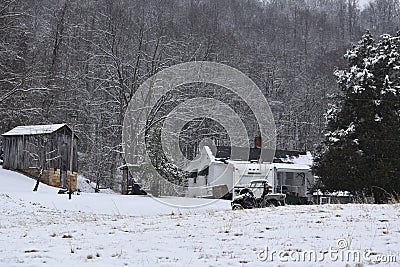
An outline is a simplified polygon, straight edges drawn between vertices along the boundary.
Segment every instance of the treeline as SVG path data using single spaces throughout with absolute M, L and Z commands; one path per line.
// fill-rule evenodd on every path
M 368 28 L 374 36 L 384 33 L 394 33 L 400 24 L 400 0 L 375 0 L 361 11 L 357 0 L 302 0 L 298 1 L 278 0 L 263 1 L 249 0 L 97 0 L 80 1 L 76 0 L 2 0 L 0 7 L 0 133 L 18 125 L 70 122 L 69 114 L 78 114 L 77 133 L 80 139 L 80 170 L 87 178 L 98 181 L 101 185 L 119 188 L 120 174 L 117 169 L 123 162 L 122 157 L 121 136 L 124 113 L 130 100 L 141 83 L 150 76 L 167 67 L 179 63 L 197 60 L 208 60 L 227 64 L 240 70 L 254 80 L 269 100 L 274 114 L 278 131 L 278 148 L 287 149 L 312 150 L 321 139 L 326 120 L 324 115 L 331 96 L 339 90 L 332 72 L 337 67 L 342 68 L 345 63 L 341 57 L 352 43 L 360 39 L 363 32 Z

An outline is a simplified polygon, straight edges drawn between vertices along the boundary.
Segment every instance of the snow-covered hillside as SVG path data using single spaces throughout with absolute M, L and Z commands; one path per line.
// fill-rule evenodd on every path
M 150 197 L 142 196 L 126 196 L 107 194 L 83 193 L 69 201 L 67 195 L 57 195 L 58 189 L 41 184 L 38 192 L 32 192 L 35 181 L 17 173 L 0 169 L 0 266 L 181 266 L 344 266 L 348 261 L 352 267 L 357 261 L 346 259 L 343 255 L 360 253 L 362 262 L 367 265 L 386 255 L 385 261 L 400 261 L 399 249 L 400 243 L 400 205 L 354 205 L 290 206 L 252 210 L 234 211 L 229 210 L 229 201 L 219 201 L 211 205 L 196 209 L 180 209 L 164 205 Z M 177 199 L 176 201 L 202 203 L 202 199 Z M 319 258 L 307 259 L 314 251 Z M 391 262 L 387 266 L 397 266 L 400 264 Z
M 99 214 L 141 216 L 148 215 L 168 214 L 172 212 L 176 212 L 180 209 L 168 206 L 161 203 L 152 197 L 146 196 L 129 196 L 114 194 L 105 194 L 87 193 L 83 192 L 79 195 L 73 195 L 70 201 L 67 194 L 58 195 L 58 188 L 48 186 L 44 184 L 40 184 L 38 192 L 31 192 L 36 182 L 36 181 L 21 174 L 0 168 L 0 193 L 4 193 L 12 197 L 26 202 L 37 203 L 47 208 L 62 211 L 87 212 Z M 184 205 L 190 202 L 194 205 L 208 204 L 208 200 L 199 199 L 175 198 L 174 203 Z M 203 207 L 203 209 L 210 210 L 230 209 L 229 202 L 225 201 L 218 201 L 210 205 Z

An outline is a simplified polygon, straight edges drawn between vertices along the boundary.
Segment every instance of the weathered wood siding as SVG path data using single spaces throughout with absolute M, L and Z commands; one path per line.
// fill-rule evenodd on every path
M 7 169 L 18 170 L 25 170 L 31 168 L 38 167 L 42 164 L 38 161 L 46 159 L 45 169 L 53 168 L 54 169 L 69 170 L 70 162 L 71 134 L 72 134 L 68 127 L 65 126 L 54 132 L 54 133 L 38 135 L 27 135 L 3 136 L 3 146 L 4 158 L 3 167 Z M 77 139 L 75 137 L 74 142 L 73 172 L 78 172 L 78 167 Z

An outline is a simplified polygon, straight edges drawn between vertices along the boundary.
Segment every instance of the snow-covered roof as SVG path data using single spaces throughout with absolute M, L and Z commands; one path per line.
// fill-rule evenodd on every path
M 283 163 L 303 164 L 305 165 L 312 166 L 313 164 L 313 157 L 310 151 L 307 151 L 305 155 L 301 154 L 297 156 L 287 156 L 283 158 L 279 158 L 282 162 Z
M 20 126 L 18 126 L 7 132 L 1 135 L 4 136 L 9 136 L 26 135 L 30 135 L 47 134 L 52 133 L 67 125 L 67 124 L 63 123 L 65 124 L 60 124 L 40 125 Z
M 186 171 L 192 172 L 193 171 L 199 171 L 203 170 L 207 167 L 213 162 L 216 162 L 211 150 L 208 146 L 204 146 L 201 150 L 199 155 L 187 165 L 184 169 Z
M 118 167 L 117 169 L 124 169 L 129 168 L 136 169 L 134 168 L 138 169 L 143 165 L 139 164 L 133 164 L 128 163 L 124 164 Z
M 314 196 L 318 195 L 319 196 L 331 196 L 344 197 L 348 197 L 353 195 L 349 192 L 347 191 L 343 191 L 327 192 L 322 192 L 322 191 L 318 189 L 317 191 L 313 193 Z
M 298 164 L 280 163 L 273 163 L 273 166 L 277 168 L 278 172 L 279 170 L 284 171 L 286 170 L 291 171 L 295 170 L 302 171 L 310 171 L 310 166 L 303 164 Z
M 222 161 L 214 157 L 210 148 L 205 145 L 201 150 L 197 158 L 190 162 L 184 171 L 200 171 L 212 164 L 223 164 L 228 163 L 236 166 L 245 164 L 246 165 L 256 164 L 260 164 L 253 162 L 241 160 L 235 160 L 229 159 Z M 282 163 L 278 163 L 262 162 L 261 164 L 265 164 L 274 167 L 279 171 L 286 171 L 290 172 L 299 171 L 297 172 L 311 171 L 310 167 L 312 164 L 312 156 L 310 152 L 307 152 L 306 155 L 301 155 L 297 157 L 286 158 L 287 161 Z

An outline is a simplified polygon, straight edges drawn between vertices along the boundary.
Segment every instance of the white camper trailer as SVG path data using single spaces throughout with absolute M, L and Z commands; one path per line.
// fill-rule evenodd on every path
M 231 198 L 243 188 L 248 187 L 252 180 L 263 179 L 267 179 L 273 188 L 273 193 L 283 193 L 295 196 L 299 196 L 303 197 L 307 196 L 307 189 L 313 182 L 313 177 L 309 166 L 305 164 L 277 163 L 253 161 L 235 160 L 216 158 L 212 153 L 210 147 L 204 146 L 201 150 L 199 156 L 187 166 L 186 171 L 192 172 L 189 181 L 189 187 L 187 193 L 188 197 L 222 198 L 223 196 Z

